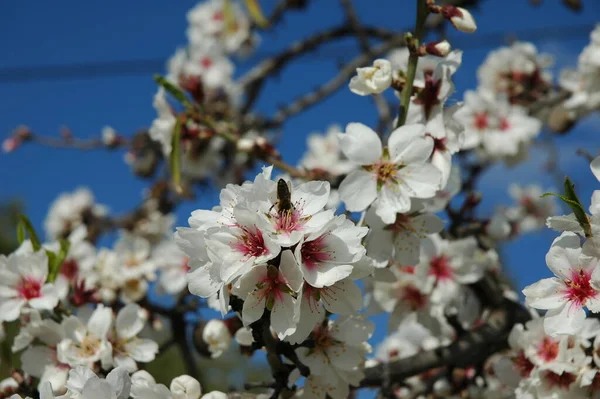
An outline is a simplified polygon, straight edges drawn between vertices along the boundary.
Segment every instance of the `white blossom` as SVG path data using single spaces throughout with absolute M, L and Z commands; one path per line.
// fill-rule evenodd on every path
M 381 93 L 385 90 L 390 87 L 392 80 L 392 69 L 391 64 L 388 60 L 382 59 L 378 59 L 373 62 L 373 66 L 367 67 L 357 68 L 357 75 L 351 79 L 349 86 L 350 90 L 354 93 L 362 96 Z
M 407 212 L 411 205 L 411 198 L 432 198 L 440 185 L 440 172 L 428 162 L 433 150 L 433 140 L 425 134 L 424 125 L 405 125 L 393 131 L 388 142 L 388 147 L 384 148 L 378 135 L 368 127 L 359 123 L 350 123 L 346 129 L 346 133 L 339 135 L 342 149 L 348 159 L 363 167 L 350 173 L 341 184 L 339 190 L 341 198 L 347 209 L 353 212 L 364 210 L 373 203 L 377 214 L 387 224 L 393 223 L 397 213 Z

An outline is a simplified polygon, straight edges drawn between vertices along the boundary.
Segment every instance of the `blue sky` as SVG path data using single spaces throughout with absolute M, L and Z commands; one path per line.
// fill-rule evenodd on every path
M 60 127 L 67 124 L 78 137 L 96 137 L 103 126 L 109 124 L 126 136 L 151 123 L 154 116 L 152 97 L 156 88 L 151 74 L 164 71 L 159 60 L 166 60 L 178 45 L 185 45 L 186 13 L 196 2 L 192 0 L 128 2 L 109 0 L 102 2 L 85 2 L 70 0 L 43 2 L 27 1 L 1 3 L 3 22 L 0 26 L 0 83 L 3 99 L 0 103 L 0 139 L 18 125 L 26 124 L 41 135 L 57 135 Z M 20 197 L 35 226 L 40 230 L 49 204 L 60 193 L 85 184 L 91 188 L 99 201 L 116 213 L 126 212 L 137 204 L 147 183 L 130 175 L 121 152 L 57 150 L 30 145 L 12 154 L 0 154 L 0 201 Z M 584 1 L 585 12 L 578 14 L 569 11 L 557 0 L 547 0 L 538 8 L 531 7 L 527 1 L 488 1 L 473 12 L 480 27 L 475 35 L 467 35 L 449 29 L 449 40 L 455 48 L 464 48 L 463 65 L 455 76 L 459 99 L 462 91 L 476 87 L 476 69 L 491 48 L 501 45 L 501 35 L 515 33 L 523 40 L 532 39 L 541 50 L 555 53 L 557 66 L 576 65 L 577 55 L 589 40 L 585 27 L 591 28 L 600 14 L 600 3 L 593 0 Z M 274 112 L 277 107 L 336 74 L 338 63 L 353 57 L 358 47 L 353 40 L 342 40 L 302 59 L 268 83 L 258 103 L 259 110 L 267 114 Z M 361 122 L 374 125 L 376 115 L 369 100 L 343 90 L 318 106 L 291 120 L 285 125 L 279 149 L 290 163 L 294 163 L 303 155 L 307 133 L 324 130 L 331 123 Z M 306 35 L 344 22 L 336 0 L 320 0 L 313 3 L 305 12 L 289 14 L 276 30 L 262 35 L 262 42 L 255 55 L 240 63 L 238 73 L 242 73 L 249 65 Z M 600 117 L 591 117 L 566 136 L 558 138 L 561 172 L 572 177 L 586 207 L 592 191 L 598 186 L 585 161 L 574 154 L 577 147 L 598 150 L 597 131 L 600 126 Z M 542 171 L 545 153 L 535 150 L 529 162 L 514 169 L 495 167 L 484 176 L 482 211 L 490 211 L 499 204 L 510 202 L 506 188 L 512 181 L 524 184 L 538 181 L 549 189 L 555 182 Z M 549 274 L 543 258 L 556 233 L 542 230 L 504 247 L 508 270 L 521 287 Z M 124 75 L 102 75 L 71 78 L 20 80 L 6 68 L 82 64 L 126 60 L 147 60 L 137 72 Z M 384 0 L 355 0 L 360 17 L 365 23 L 399 30 L 413 25 L 414 1 Z M 184 205 L 178 212 L 178 225 L 184 225 L 191 209 L 211 207 L 217 198 L 214 192 L 203 192 L 196 203 Z M 276 0 L 260 0 L 267 10 Z M 484 39 L 491 33 L 499 34 L 494 42 Z M 522 36 L 518 33 L 532 29 L 538 30 Z M 569 26 L 576 31 L 560 29 Z

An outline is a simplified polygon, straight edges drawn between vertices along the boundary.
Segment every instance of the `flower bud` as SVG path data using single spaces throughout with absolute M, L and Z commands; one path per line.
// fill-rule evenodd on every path
M 21 141 L 16 137 L 10 137 L 6 139 L 5 139 L 2 145 L 2 147 L 3 151 L 7 153 L 12 152 L 18 148 L 21 143 Z
M 237 141 L 237 150 L 241 152 L 245 152 L 248 153 L 252 151 L 255 145 L 255 141 L 253 139 L 249 138 L 242 138 Z
M 443 41 L 429 43 L 425 47 L 426 53 L 430 55 L 441 57 L 445 57 L 450 53 L 451 49 L 450 43 L 445 40 L 441 40 Z
M 109 126 L 105 126 L 102 130 L 101 135 L 102 133 L 102 141 L 104 145 L 108 147 L 112 147 L 116 145 L 118 142 L 118 138 L 116 132 L 113 128 Z
M 442 15 L 452 23 L 452 24 L 457 30 L 468 33 L 473 33 L 477 28 L 475 21 L 471 14 L 467 10 L 460 7 L 450 6 L 444 6 L 442 9 Z
M 201 395 L 201 386 L 199 382 L 194 378 L 188 375 L 182 375 L 173 379 L 170 385 L 170 389 L 175 399 L 199 399 Z
M 198 325 L 194 334 L 196 348 L 202 355 L 216 358 L 220 356 L 229 349 L 232 341 L 232 335 L 228 327 L 225 322 L 219 319 L 212 319 L 207 322 Z

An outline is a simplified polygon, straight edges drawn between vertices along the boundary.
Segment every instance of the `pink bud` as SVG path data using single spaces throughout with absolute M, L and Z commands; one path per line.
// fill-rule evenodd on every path
M 16 137 L 10 137 L 6 139 L 5 139 L 2 146 L 4 152 L 8 153 L 12 152 L 18 148 L 21 143 L 21 141 Z
M 468 33 L 473 33 L 477 28 L 475 21 L 471 14 L 465 9 L 459 7 L 451 6 L 444 6 L 442 9 L 442 15 L 451 22 L 456 29 Z
M 451 47 L 448 41 L 444 40 L 437 42 L 433 42 L 426 45 L 426 50 L 427 54 L 440 57 L 444 57 L 448 55 L 451 49 Z

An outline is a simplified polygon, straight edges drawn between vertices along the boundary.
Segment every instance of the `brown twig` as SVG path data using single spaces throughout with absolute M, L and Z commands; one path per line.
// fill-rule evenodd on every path
M 482 363 L 491 355 L 507 348 L 508 344 L 507 339 L 512 328 L 515 324 L 524 323 L 531 318 L 529 312 L 519 304 L 505 299 L 501 306 L 492 311 L 486 323 L 477 329 L 466 334 L 450 345 L 440 349 L 426 351 L 413 356 L 388 363 L 387 367 L 392 382 L 400 382 L 405 379 L 439 367 L 467 367 Z M 379 364 L 365 369 L 365 377 L 361 383 L 361 387 L 380 387 L 383 382 L 385 364 Z
M 366 64 L 374 57 L 378 56 L 387 52 L 394 48 L 404 44 L 404 39 L 400 36 L 396 36 L 373 48 L 372 54 L 362 54 L 345 65 L 336 76 L 312 92 L 306 94 L 281 109 L 274 115 L 272 119 L 264 121 L 262 127 L 269 128 L 275 128 L 279 127 L 290 117 L 302 112 L 328 97 L 336 91 L 346 84 L 357 68 Z
M 316 50 L 320 46 L 333 40 L 339 39 L 347 36 L 353 34 L 352 28 L 347 24 L 341 26 L 325 30 L 307 38 L 293 43 L 290 47 L 279 54 L 264 60 L 254 67 L 238 80 L 238 84 L 245 89 L 246 93 L 245 103 L 241 106 L 241 115 L 245 114 L 252 106 L 258 97 L 264 81 L 278 72 L 288 63 L 294 59 L 309 52 Z M 388 31 L 384 29 L 369 27 L 364 28 L 366 34 L 381 39 L 389 39 L 395 36 L 395 32 Z

